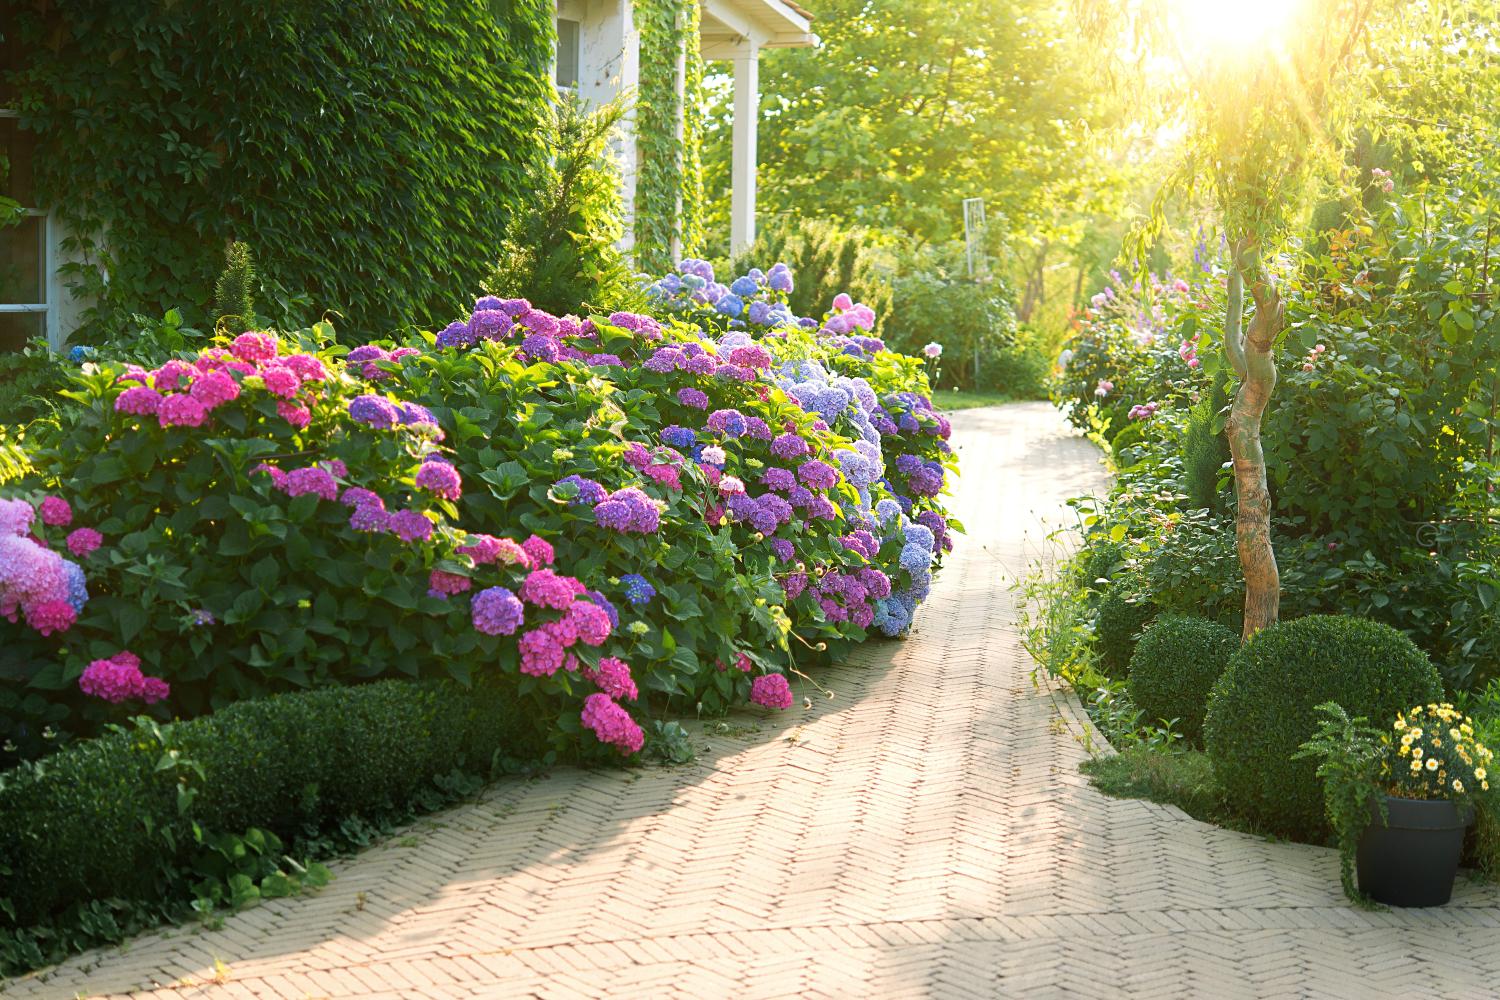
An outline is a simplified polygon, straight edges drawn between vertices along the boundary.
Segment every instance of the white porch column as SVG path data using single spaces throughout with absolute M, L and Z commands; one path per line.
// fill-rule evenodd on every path
M 758 98 L 758 43 L 752 38 L 744 41 L 733 57 L 734 103 L 732 150 L 731 248 L 736 253 L 754 242 L 755 235 Z

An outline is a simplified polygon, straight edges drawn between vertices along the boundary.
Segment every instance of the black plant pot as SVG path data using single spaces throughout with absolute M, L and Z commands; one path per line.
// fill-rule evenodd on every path
M 1461 811 L 1451 802 L 1444 800 L 1419 800 L 1385 796 L 1389 822 L 1383 826 L 1376 803 L 1371 804 L 1372 820 L 1361 836 L 1357 852 L 1357 873 L 1359 889 L 1377 902 L 1400 907 L 1444 906 L 1450 899 L 1467 827 L 1472 820 L 1472 810 Z

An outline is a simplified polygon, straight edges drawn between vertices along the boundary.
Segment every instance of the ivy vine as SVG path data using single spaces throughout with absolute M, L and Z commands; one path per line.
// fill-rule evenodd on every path
M 640 63 L 642 70 L 636 106 L 636 131 L 640 162 L 636 185 L 634 234 L 636 262 L 643 270 L 658 271 L 671 267 L 673 242 L 679 240 L 682 253 L 691 253 L 703 239 L 704 195 L 701 149 L 704 117 L 702 113 L 704 63 L 698 43 L 701 12 L 697 0 L 641 0 L 634 10 L 640 33 Z M 682 85 L 679 93 L 679 64 Z
M 251 243 L 260 265 L 259 312 L 275 322 L 306 320 L 332 310 L 340 328 L 359 338 L 449 319 L 492 266 L 510 213 L 527 203 L 549 101 L 554 7 L 551 0 L 307 0 L 285 5 L 245 0 L 69 0 L 23 5 L 0 31 L 7 49 L 22 56 L 0 70 L 0 89 L 38 140 L 35 180 L 39 197 L 72 234 L 64 250 L 83 261 L 63 268 L 66 281 L 98 304 L 85 319 L 82 341 L 123 327 L 132 313 L 158 314 L 178 306 L 189 322 L 210 328 L 214 280 L 230 240 Z

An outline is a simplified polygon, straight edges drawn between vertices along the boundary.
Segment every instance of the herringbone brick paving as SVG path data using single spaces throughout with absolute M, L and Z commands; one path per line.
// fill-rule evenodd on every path
M 15 998 L 113 994 L 166 998 L 731 997 L 1500 997 L 1500 893 L 1463 880 L 1450 907 L 1430 912 L 1362 912 L 1343 903 L 1333 851 L 1265 841 L 1203 825 L 1166 806 L 1103 798 L 1077 773 L 1088 723 L 1073 696 L 1034 676 L 1017 638 L 1010 586 L 1047 530 L 1063 522 L 1063 499 L 1104 485 L 1096 454 L 1041 403 L 959 413 L 955 437 L 965 469 L 955 506 L 969 529 L 907 641 L 868 644 L 819 679 L 835 696 L 803 686 L 812 703 L 770 719 L 755 711 L 694 730 L 704 753 L 693 766 L 617 772 L 559 771 L 544 779 L 501 782 L 472 803 L 440 815 L 338 867 L 335 883 L 317 895 L 268 903 L 227 918 L 220 930 L 181 928 L 80 957 L 0 991 Z

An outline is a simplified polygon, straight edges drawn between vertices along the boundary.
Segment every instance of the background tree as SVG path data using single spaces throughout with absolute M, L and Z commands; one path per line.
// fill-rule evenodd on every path
M 1201 195 L 1212 210 L 1226 243 L 1228 294 L 1222 338 L 1223 358 L 1239 380 L 1226 422 L 1237 504 L 1235 541 L 1245 582 L 1244 637 L 1276 622 L 1279 613 L 1280 579 L 1270 531 L 1271 504 L 1260 426 L 1277 382 L 1274 347 L 1285 326 L 1276 258 L 1308 204 L 1312 179 L 1337 162 L 1339 122 L 1354 90 L 1354 69 L 1375 0 L 1290 0 L 1259 9 L 1177 0 L 1142 0 L 1121 11 L 1120 4 L 1083 0 L 1079 7 L 1086 36 L 1124 39 L 1135 57 L 1133 81 L 1186 129 L 1183 160 L 1158 198 L 1150 221 L 1136 231 L 1132 248 L 1139 260 L 1161 231 L 1166 201 L 1173 194 Z M 1253 307 L 1246 322 L 1244 295 L 1248 289 Z
M 1077 31 L 1063 8 L 1043 0 L 902 0 L 875 5 L 864 0 L 830 0 L 817 6 L 818 48 L 767 51 L 761 61 L 759 212 L 766 226 L 781 218 L 816 217 L 847 225 L 899 231 L 926 245 L 963 236 L 962 198 L 983 196 L 996 242 L 1007 248 L 1011 283 L 1027 291 L 1024 313 L 1030 317 L 1046 298 L 1045 281 L 1058 261 L 1068 258 L 1095 215 L 1119 211 L 1122 192 L 1120 156 L 1104 139 L 1119 107 L 1067 38 Z M 730 86 L 724 76 L 709 80 L 709 138 L 704 145 L 711 232 L 728 233 Z M 1065 294 L 1073 281 L 1056 274 Z

